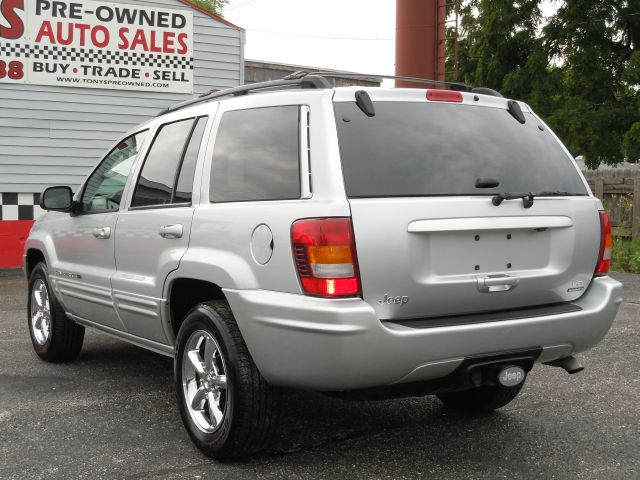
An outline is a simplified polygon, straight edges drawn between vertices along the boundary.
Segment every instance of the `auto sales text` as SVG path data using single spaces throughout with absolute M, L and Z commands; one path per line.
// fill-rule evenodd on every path
M 51 0 L 36 0 L 36 15 L 41 16 L 46 14 L 54 19 L 60 19 L 65 21 L 43 20 L 35 39 L 36 43 L 46 42 L 52 45 L 77 45 L 81 47 L 106 48 L 110 45 L 112 49 L 184 55 L 188 52 L 188 33 L 178 31 L 185 28 L 187 21 L 185 15 L 154 10 L 147 10 L 109 4 L 100 5 L 93 11 L 83 10 L 83 4 Z M 114 36 L 109 26 L 115 24 L 121 25 Z M 83 22 L 84 18 L 93 16 L 91 23 Z M 161 30 L 155 31 L 155 29 L 170 29 L 174 31 Z

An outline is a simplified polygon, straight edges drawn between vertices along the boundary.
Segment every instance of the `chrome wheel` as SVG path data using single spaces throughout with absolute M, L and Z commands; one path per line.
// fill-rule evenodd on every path
M 227 410 L 228 400 L 226 365 L 220 346 L 211 334 L 203 330 L 198 330 L 189 337 L 182 357 L 182 381 L 184 400 L 191 417 L 196 425 L 202 432 L 211 433 L 217 430 L 222 423 Z
M 41 278 L 34 282 L 31 292 L 31 305 L 30 309 L 31 323 L 34 340 L 40 345 L 44 345 L 49 339 L 51 332 L 51 327 L 52 321 L 48 291 L 46 283 Z

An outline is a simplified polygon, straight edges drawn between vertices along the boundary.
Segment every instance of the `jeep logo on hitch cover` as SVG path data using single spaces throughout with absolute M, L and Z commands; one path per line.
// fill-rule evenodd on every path
M 509 366 L 502 369 L 499 374 L 498 379 L 501 385 L 508 387 L 515 386 L 523 382 L 526 376 L 525 371 L 521 367 L 515 366 Z

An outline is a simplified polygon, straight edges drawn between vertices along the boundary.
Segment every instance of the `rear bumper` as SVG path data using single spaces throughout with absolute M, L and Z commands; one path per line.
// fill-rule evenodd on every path
M 466 357 L 524 349 L 543 348 L 537 362 L 547 362 L 586 350 L 597 344 L 609 330 L 622 300 L 622 285 L 608 276 L 593 279 L 587 292 L 575 303 L 581 311 L 508 320 L 430 328 L 413 328 L 394 323 L 381 323 L 371 307 L 361 299 L 326 300 L 299 295 L 256 290 L 247 291 L 224 290 L 253 359 L 264 377 L 274 385 L 320 390 L 348 390 L 427 380 L 443 377 L 454 371 Z

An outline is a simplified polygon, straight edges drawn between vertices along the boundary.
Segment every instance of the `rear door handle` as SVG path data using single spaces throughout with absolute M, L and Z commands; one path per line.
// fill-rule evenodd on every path
M 160 236 L 166 239 L 177 239 L 183 237 L 183 228 L 182 224 L 177 224 L 173 225 L 169 225 L 161 227 L 159 231 Z
M 515 276 L 511 276 L 503 274 L 499 274 L 495 275 L 489 275 L 482 277 L 477 277 L 477 287 L 480 292 L 486 293 L 503 292 L 513 290 L 519 284 L 520 278 Z
M 111 228 L 109 227 L 98 227 L 93 230 L 93 236 L 98 239 L 109 239 L 111 235 Z

